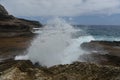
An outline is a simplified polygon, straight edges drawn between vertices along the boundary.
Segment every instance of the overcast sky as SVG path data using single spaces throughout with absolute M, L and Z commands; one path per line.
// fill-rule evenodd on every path
M 104 17 L 106 19 L 109 17 L 107 16 L 118 15 L 120 14 L 120 0 L 1 0 L 0 3 L 4 5 L 7 9 L 9 12 L 10 13 L 16 16 L 26 16 L 31 17 L 31 16 L 33 17 L 38 16 L 42 17 L 55 16 L 62 16 L 75 18 L 76 17 L 80 17 L 85 18 L 81 16 L 92 16 L 97 15 L 97 17 L 95 18 L 102 16 L 100 17 Z M 78 19 L 77 19 L 78 21 L 80 20 Z M 92 17 L 91 18 L 92 20 Z

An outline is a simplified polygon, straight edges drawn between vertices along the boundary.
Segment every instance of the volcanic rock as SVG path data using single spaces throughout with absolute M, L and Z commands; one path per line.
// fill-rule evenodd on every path
M 90 41 L 92 42 L 83 43 L 81 46 L 82 49 L 90 53 L 89 54 L 88 56 L 90 57 L 91 56 L 94 62 L 96 59 L 98 64 L 99 61 L 101 65 L 102 64 L 103 66 L 103 64 L 108 65 L 120 66 L 120 41 Z
M 34 27 L 35 29 L 37 26 L 37 28 L 42 26 L 42 24 L 36 21 L 32 21 L 23 19 L 17 18 L 11 15 L 9 15 L 9 14 L 5 8 L 1 5 L 0 6 L 0 37 L 9 37 L 23 35 L 32 33 Z
M 86 63 L 76 62 L 72 64 L 61 65 L 55 66 L 49 68 L 38 66 L 33 65 L 30 61 L 16 61 L 10 62 L 14 64 L 10 65 L 9 64 L 11 63 L 8 64 L 9 61 L 6 62 L 2 63 L 1 64 L 0 69 L 4 67 L 5 66 L 9 66 L 9 67 L 0 72 L 1 73 L 0 76 L 0 80 L 120 80 L 120 67 L 107 66 L 103 66 L 89 63 Z

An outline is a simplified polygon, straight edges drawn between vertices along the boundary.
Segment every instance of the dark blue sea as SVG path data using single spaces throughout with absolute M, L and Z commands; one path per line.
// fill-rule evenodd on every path
M 88 35 L 86 36 L 90 35 L 92 36 L 97 40 L 101 40 L 114 41 L 120 41 L 120 26 L 118 25 L 86 25 L 88 26 L 84 25 L 78 25 L 74 27 L 77 29 L 81 29 L 84 31 L 80 32 L 82 31 L 78 32 L 78 35 L 82 35 L 83 36 Z

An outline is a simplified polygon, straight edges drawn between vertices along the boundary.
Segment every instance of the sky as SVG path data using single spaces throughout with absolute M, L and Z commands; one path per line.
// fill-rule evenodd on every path
M 93 24 L 100 25 L 98 24 L 105 25 L 120 25 L 120 6 L 120 0 L 1 0 L 0 3 L 5 6 L 9 13 L 14 15 L 18 17 L 22 17 L 24 18 L 38 20 L 44 23 L 46 23 L 46 20 L 50 19 L 52 17 L 62 17 L 68 21 L 74 24 Z

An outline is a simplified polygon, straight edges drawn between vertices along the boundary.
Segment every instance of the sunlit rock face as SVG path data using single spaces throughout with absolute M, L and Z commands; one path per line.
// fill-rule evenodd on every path
M 86 63 L 76 62 L 72 64 L 60 65 L 55 66 L 48 68 L 39 66 L 39 67 L 32 64 L 32 62 L 28 61 L 6 61 L 8 62 L 1 63 L 0 70 L 0 80 L 96 80 L 94 79 L 99 80 L 119 80 L 120 78 L 120 67 L 104 66 L 88 63 Z
M 0 6 L 0 37 L 10 37 L 22 35 L 31 33 L 34 27 L 41 27 L 42 26 L 41 23 L 37 22 L 38 21 L 33 21 L 22 19 L 17 18 L 11 15 L 9 15 L 9 14 L 5 8 L 1 5 Z

